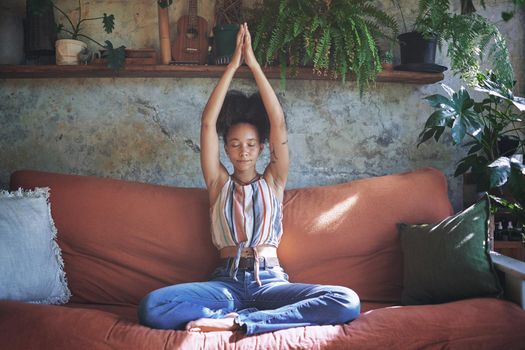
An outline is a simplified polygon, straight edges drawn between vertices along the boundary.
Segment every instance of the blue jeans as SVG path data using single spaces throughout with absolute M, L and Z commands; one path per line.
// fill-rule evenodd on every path
M 236 322 L 243 328 L 248 335 L 301 326 L 337 324 L 348 322 L 356 318 L 360 313 L 360 301 L 358 295 L 352 290 L 346 287 L 311 284 L 290 283 L 287 275 L 280 266 L 259 270 L 261 286 L 257 284 L 253 271 L 239 270 L 236 276 L 237 281 L 230 277 L 226 268 L 220 267 L 215 270 L 210 281 L 178 284 L 162 288 L 149 293 L 140 303 L 138 313 L 140 323 L 153 328 L 184 330 L 187 322 L 201 318 L 222 318 L 228 313 L 237 312 Z

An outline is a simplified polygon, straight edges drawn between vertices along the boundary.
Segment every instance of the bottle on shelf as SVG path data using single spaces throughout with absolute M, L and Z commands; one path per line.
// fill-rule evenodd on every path
M 502 222 L 500 221 L 499 220 L 496 224 L 496 226 L 494 234 L 494 240 L 502 240 L 503 226 Z

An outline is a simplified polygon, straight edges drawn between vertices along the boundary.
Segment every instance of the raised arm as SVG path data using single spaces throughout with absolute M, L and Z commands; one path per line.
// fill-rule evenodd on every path
M 245 30 L 242 25 L 237 36 L 237 46 L 230 63 L 213 91 L 205 107 L 202 115 L 201 126 L 200 144 L 201 150 L 201 166 L 210 199 L 210 203 L 213 203 L 220 190 L 220 186 L 225 182 L 228 175 L 226 168 L 220 163 L 219 136 L 216 129 L 217 120 L 225 98 L 227 91 L 235 72 L 242 62 L 242 49 Z
M 265 178 L 273 183 L 274 188 L 282 199 L 282 195 L 287 181 L 289 164 L 288 138 L 284 114 L 281 106 L 273 89 L 264 74 L 254 55 L 251 43 L 251 37 L 246 23 L 242 26 L 245 28 L 244 51 L 244 59 L 253 74 L 270 121 L 270 133 L 269 138 L 270 154 L 271 160 L 264 173 Z

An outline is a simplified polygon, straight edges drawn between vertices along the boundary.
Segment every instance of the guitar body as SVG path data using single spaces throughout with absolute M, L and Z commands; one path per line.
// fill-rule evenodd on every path
M 177 63 L 187 63 L 204 65 L 207 61 L 208 51 L 208 39 L 207 35 L 208 27 L 207 22 L 204 18 L 197 16 L 184 15 L 177 21 L 177 38 L 174 45 L 172 45 L 172 58 Z

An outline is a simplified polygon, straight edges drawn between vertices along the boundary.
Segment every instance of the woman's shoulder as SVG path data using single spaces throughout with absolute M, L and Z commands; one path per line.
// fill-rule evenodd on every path
M 231 182 L 231 178 L 229 174 L 227 172 L 225 176 L 219 176 L 214 184 L 207 189 L 209 198 L 210 206 L 211 207 L 215 206 L 216 203 L 221 193 L 227 188 L 229 183 Z
M 282 186 L 276 183 L 273 178 L 269 172 L 265 172 L 261 178 L 263 180 L 264 180 L 267 185 L 273 193 L 276 196 L 280 203 L 282 203 L 284 196 L 284 186 Z

